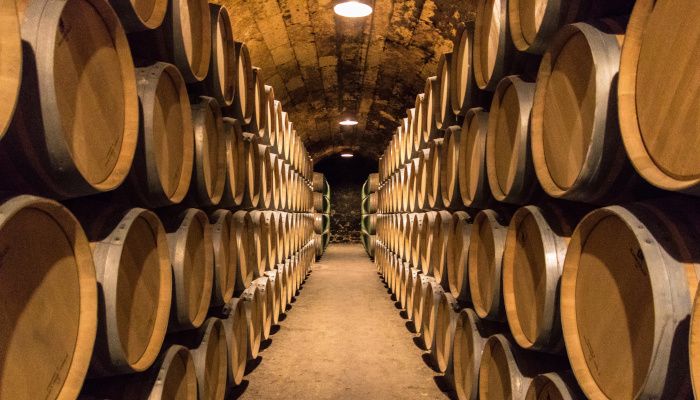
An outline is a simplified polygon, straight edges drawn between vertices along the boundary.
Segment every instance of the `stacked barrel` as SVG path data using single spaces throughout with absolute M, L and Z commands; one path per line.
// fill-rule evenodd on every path
M 478 0 L 476 23 L 467 23 L 457 35 L 452 52 L 440 56 L 436 77 L 427 78 L 424 92 L 417 95 L 380 159 L 375 264 L 425 350 L 430 350 L 433 367 L 447 377 L 459 399 L 576 399 L 691 398 L 700 388 L 700 299 L 693 304 L 700 275 L 700 220 L 697 199 L 700 174 L 698 106 L 700 79 L 696 68 L 700 46 L 700 3 L 682 0 L 592 1 Z
M 312 162 L 291 120 L 258 68 L 253 68 L 246 44 L 234 41 L 230 15 L 235 10 L 202 1 L 156 0 L 148 3 L 98 0 L 31 0 L 27 2 L 0 1 L 0 98 L 0 163 L 4 171 L 0 183 L 0 399 L 108 398 L 113 399 L 221 399 L 242 382 L 247 360 L 256 359 L 260 346 L 289 305 L 314 262 Z
M 330 236 L 331 192 L 330 186 L 324 175 L 318 172 L 314 172 L 312 186 L 314 191 L 313 195 L 315 240 L 316 250 L 316 260 L 320 259 L 324 253 L 330 241 Z
M 377 192 L 379 181 L 379 177 L 378 173 L 371 173 L 365 182 L 362 187 L 361 218 L 361 241 L 369 257 L 373 258 L 375 253 L 376 231 L 376 222 L 378 201 L 377 196 Z

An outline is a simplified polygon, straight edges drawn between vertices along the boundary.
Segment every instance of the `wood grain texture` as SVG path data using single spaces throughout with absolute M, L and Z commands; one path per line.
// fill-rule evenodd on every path
M 700 29 L 693 25 L 684 23 L 700 16 L 700 7 L 693 1 L 644 1 L 636 2 L 628 27 L 625 46 L 622 52 L 618 90 L 619 114 L 624 145 L 637 172 L 653 185 L 668 190 L 678 191 L 694 195 L 700 194 L 700 165 L 692 150 L 699 143 L 700 119 L 694 111 L 698 106 L 699 81 L 693 65 L 697 64 Z

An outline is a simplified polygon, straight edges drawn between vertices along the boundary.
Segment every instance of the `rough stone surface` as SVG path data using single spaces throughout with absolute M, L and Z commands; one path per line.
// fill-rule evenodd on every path
M 410 332 L 372 264 L 359 244 L 335 244 L 330 246 L 321 261 L 313 266 L 313 270 L 279 328 L 256 361 L 250 364 L 258 366 L 246 376 L 243 386 L 232 398 L 253 399 L 443 399 L 448 398 L 437 386 L 444 378 L 435 374 L 422 360 L 428 355 L 417 347 L 412 339 L 416 336 Z
M 352 19 L 335 16 L 332 0 L 214 0 L 230 9 L 235 39 L 249 45 L 253 63 L 262 68 L 267 83 L 274 86 L 276 96 L 282 103 L 316 161 L 349 147 L 375 159 L 381 154 L 407 108 L 412 107 L 416 94 L 422 91 L 427 77 L 435 75 L 440 54 L 452 50 L 452 42 L 461 24 L 474 19 L 475 0 L 373 0 L 374 12 L 368 18 Z M 348 117 L 357 118 L 359 124 L 352 128 L 341 128 L 337 122 Z
M 323 173 L 328 181 L 331 189 L 331 243 L 359 243 L 361 226 L 361 188 L 368 175 L 372 172 L 376 172 L 377 162 L 358 154 L 349 160 L 336 155 L 325 158 L 316 165 L 316 171 Z

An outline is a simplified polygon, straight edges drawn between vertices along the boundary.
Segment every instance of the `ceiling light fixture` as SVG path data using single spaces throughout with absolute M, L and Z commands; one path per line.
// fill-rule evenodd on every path
M 349 152 L 343 152 L 342 154 L 341 152 L 341 157 L 346 158 L 350 158 L 354 157 L 354 154 Z
M 372 13 L 372 7 L 359 1 L 353 0 L 345 1 L 335 5 L 334 8 L 334 12 L 339 15 L 344 17 L 355 18 L 366 17 Z
M 358 122 L 354 120 L 348 119 L 347 119 L 340 122 L 340 125 L 345 126 L 353 126 L 358 124 Z

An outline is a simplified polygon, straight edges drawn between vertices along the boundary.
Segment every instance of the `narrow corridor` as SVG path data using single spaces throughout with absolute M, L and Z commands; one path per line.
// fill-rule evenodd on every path
M 245 390 L 239 393 L 241 399 L 447 399 L 434 380 L 436 375 L 423 361 L 423 351 L 416 346 L 406 324 L 377 274 L 375 267 L 359 244 L 334 244 L 329 247 L 322 260 L 313 266 L 313 271 L 302 288 L 302 294 L 289 310 L 278 331 L 270 339 L 275 343 L 263 351 L 259 362 L 249 363 L 254 367 L 246 378 L 249 384 L 243 383 Z

